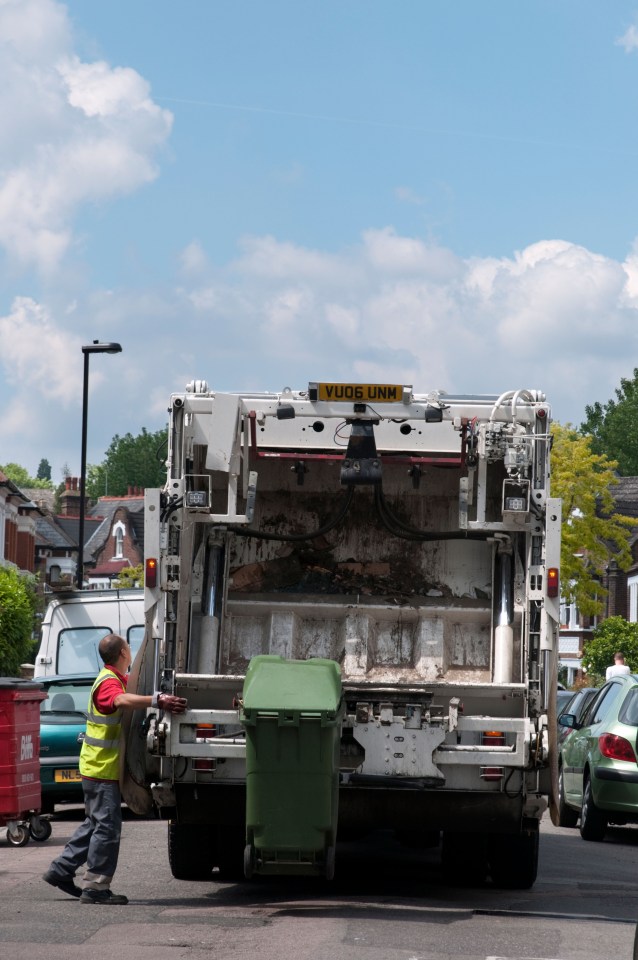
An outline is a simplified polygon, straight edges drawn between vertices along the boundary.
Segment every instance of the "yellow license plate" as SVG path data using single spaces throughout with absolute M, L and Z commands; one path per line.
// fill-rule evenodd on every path
M 404 390 L 410 390 L 403 385 L 389 384 L 322 383 L 315 384 L 317 395 L 317 401 L 336 402 L 393 403 L 401 403 L 404 399 Z
M 54 773 L 54 782 L 58 783 L 73 782 L 81 782 L 81 776 L 78 769 L 56 769 Z

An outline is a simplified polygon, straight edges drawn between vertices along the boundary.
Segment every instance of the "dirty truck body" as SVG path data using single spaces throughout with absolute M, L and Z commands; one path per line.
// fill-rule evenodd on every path
M 176 877 L 207 877 L 212 869 L 252 873 L 246 846 L 246 727 L 241 714 L 244 678 L 253 658 L 277 654 L 287 662 L 322 658 L 339 664 L 342 689 L 338 759 L 338 839 L 391 830 L 407 844 L 442 844 L 442 866 L 449 877 L 528 887 L 536 877 L 539 822 L 551 791 L 551 755 L 548 714 L 554 696 L 557 647 L 560 502 L 549 497 L 550 408 L 543 394 L 525 389 L 487 396 L 424 395 L 398 385 L 309 384 L 307 390 L 245 395 L 214 392 L 197 380 L 170 401 L 168 473 L 165 489 L 146 491 L 146 639 L 134 672 L 138 690 L 165 689 L 188 698 L 188 712 L 178 717 L 152 711 L 129 732 L 129 789 L 133 807 L 153 802 L 169 823 L 169 855 Z

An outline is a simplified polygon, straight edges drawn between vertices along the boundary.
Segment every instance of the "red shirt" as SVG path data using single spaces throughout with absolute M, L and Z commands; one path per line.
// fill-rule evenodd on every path
M 126 689 L 128 679 L 128 675 L 124 675 L 120 673 L 111 666 L 107 667 L 115 676 L 106 678 L 102 681 L 93 696 L 94 705 L 100 713 L 106 715 L 113 714 L 117 709 L 114 704 L 114 699 L 122 693 L 122 683 Z

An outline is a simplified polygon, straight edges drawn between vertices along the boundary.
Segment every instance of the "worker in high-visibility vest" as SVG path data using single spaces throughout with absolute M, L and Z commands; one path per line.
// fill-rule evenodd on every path
M 127 676 L 131 661 L 130 647 L 125 639 L 115 634 L 110 634 L 101 639 L 98 649 L 104 664 L 91 689 L 85 738 L 81 748 L 79 768 L 82 779 L 86 817 L 43 877 L 46 882 L 85 903 L 119 905 L 128 903 L 128 899 L 111 891 L 110 886 L 118 861 L 122 823 L 119 772 L 120 739 L 122 711 L 154 706 L 171 713 L 183 713 L 188 702 L 183 698 L 161 693 L 141 695 L 126 692 Z M 75 882 L 75 872 L 86 863 L 83 890 Z

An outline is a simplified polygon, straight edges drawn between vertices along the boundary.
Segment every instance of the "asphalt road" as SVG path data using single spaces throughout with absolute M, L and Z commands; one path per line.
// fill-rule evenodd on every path
M 477 890 L 443 885 L 436 851 L 410 851 L 383 837 L 374 849 L 361 845 L 338 846 L 336 879 L 330 884 L 316 880 L 272 878 L 244 884 L 182 882 L 172 879 L 166 858 L 166 824 L 127 818 L 114 890 L 131 898 L 128 907 L 86 906 L 43 883 L 40 877 L 81 818 L 81 808 L 58 810 L 50 840 L 21 848 L 9 847 L 0 831 L 0 954 L 10 960 L 117 960 L 126 953 L 127 960 L 289 960 L 560 960 L 599 960 L 631 958 L 638 903 L 638 827 L 617 828 L 603 844 L 584 843 L 577 831 L 556 829 L 544 820 L 541 839 L 541 863 L 538 882 L 531 891 L 500 891 L 488 885 Z

